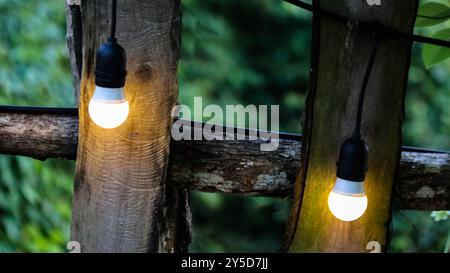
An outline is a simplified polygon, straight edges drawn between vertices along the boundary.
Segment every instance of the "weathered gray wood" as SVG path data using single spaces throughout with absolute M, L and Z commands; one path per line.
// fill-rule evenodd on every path
M 172 141 L 172 161 L 169 168 L 169 176 L 172 182 L 181 185 L 189 184 L 191 189 L 209 192 L 220 192 L 234 194 L 261 196 L 274 196 L 287 197 L 291 194 L 296 172 L 299 164 L 300 148 L 300 142 L 291 140 L 280 140 L 278 150 L 271 152 L 260 152 L 261 141 L 236 141 Z
M 328 197 L 336 178 L 336 162 L 340 146 L 344 140 L 351 136 L 355 125 L 355 118 L 362 81 L 373 45 L 370 33 L 359 28 L 358 20 L 380 23 L 406 33 L 412 33 L 417 10 L 418 1 L 403 0 L 395 1 L 385 1 L 379 6 L 367 5 L 366 1 L 342 0 L 314 0 L 315 6 L 354 19 L 347 22 L 338 22 L 320 13 L 315 14 L 317 19 L 314 24 L 313 58 L 311 80 L 305 111 L 305 123 L 303 127 L 305 148 L 302 154 L 302 163 L 296 185 L 295 198 L 287 232 L 286 248 L 291 252 L 367 252 L 367 242 L 376 241 L 381 245 L 381 249 L 385 251 L 391 215 L 391 197 L 401 152 L 401 127 L 403 116 L 404 95 L 406 90 L 412 40 L 401 39 L 397 37 L 381 37 L 379 49 L 370 78 L 364 103 L 364 110 L 362 118 L 362 136 L 370 148 L 365 187 L 368 199 L 368 206 L 363 216 L 355 222 L 343 222 L 334 217 L 328 208 Z
M 430 153 L 418 153 L 404 152 L 401 160 L 394 191 L 394 204 L 397 208 L 404 209 L 437 210 L 450 210 L 450 155 L 446 153 L 442 154 Z
M 82 33 L 81 10 L 81 0 L 66 0 L 66 32 L 66 40 L 69 52 L 71 68 L 73 77 L 73 83 L 75 92 L 75 100 L 77 106 L 79 103 L 79 94 L 81 78 L 82 64 Z
M 248 141 L 187 141 L 173 142 L 172 156 L 178 160 L 171 163 L 169 169 L 169 176 L 172 182 L 178 185 L 184 185 L 188 184 L 191 189 L 208 192 L 220 192 L 232 194 L 255 196 L 273 196 L 286 198 L 292 195 L 295 179 L 295 175 L 300 164 L 300 154 L 301 146 L 299 141 L 287 140 L 280 140 L 279 149 L 275 152 L 260 152 L 261 141 Z M 441 210 L 450 209 L 450 154 L 446 153 L 408 152 L 403 152 L 396 180 L 396 186 L 394 190 L 394 207 L 401 209 L 424 210 Z
M 8 110 L 0 108 L 0 147 L 1 153 L 5 154 L 27 156 L 37 159 L 44 160 L 48 158 L 58 158 L 75 159 L 77 148 L 78 126 L 78 120 L 75 110 L 70 113 L 54 113 L 46 111 L 41 111 L 38 113 L 20 112 L 12 112 Z
M 127 75 L 126 96 L 130 105 L 130 113 L 126 122 L 121 126 L 113 130 L 105 130 L 95 125 L 88 116 L 87 106 L 94 91 L 94 78 L 93 71 L 96 48 L 107 39 L 110 20 L 111 1 L 94 0 L 81 2 L 81 11 L 83 54 L 79 106 L 79 135 L 74 193 L 71 240 L 80 242 L 82 252 L 155 252 L 172 251 L 166 247 L 170 242 L 164 221 L 166 188 L 165 186 L 169 152 L 171 116 L 172 107 L 176 104 L 178 90 L 176 76 L 177 64 L 179 57 L 180 0 L 163 1 L 150 0 L 142 1 L 138 0 L 118 1 L 117 36 L 119 42 L 127 52 Z
M 163 243 L 163 252 L 173 253 L 183 253 L 188 252 L 188 248 L 192 238 L 191 235 L 191 224 L 192 218 L 189 204 L 190 192 L 186 184 L 181 187 L 177 187 L 170 184 L 172 182 L 170 176 L 167 178 L 166 196 L 166 205 L 163 213 L 164 219 L 163 226 L 164 224 Z
M 166 199 L 164 213 L 164 219 L 162 235 L 162 243 L 163 249 L 160 251 L 169 252 L 187 252 L 188 247 L 190 240 L 190 226 L 189 193 L 183 189 L 178 189 L 178 192 L 171 188 L 166 189 Z M 67 41 L 74 80 L 75 95 L 77 106 L 79 102 L 79 91 L 81 78 L 82 62 L 82 29 L 80 0 L 67 0 L 66 5 L 67 37 Z M 174 28 L 173 36 L 179 36 L 179 30 Z
M 286 140 L 280 139 L 279 150 L 272 152 L 260 152 L 260 141 L 173 141 L 171 145 L 171 158 L 169 166 L 168 181 L 176 188 L 186 188 L 208 192 L 220 192 L 230 194 L 254 196 L 270 196 L 286 198 L 292 195 L 295 178 L 300 161 L 301 142 L 294 140 Z M 0 142 L 0 153 L 29 156 L 43 160 L 58 157 L 69 159 L 75 159 L 78 133 L 76 115 L 52 114 L 40 115 L 25 113 L 13 113 L 2 111 L 0 106 L 0 140 L 6 140 Z M 394 204 L 396 208 L 405 209 L 430 210 L 441 210 L 450 209 L 450 154 L 444 153 L 422 152 L 409 152 L 403 151 L 394 190 Z M 179 215 L 183 213 L 170 208 L 169 215 Z M 190 212 L 183 212 L 189 218 Z M 174 201 L 175 206 L 182 207 Z M 169 235 L 170 239 L 177 237 Z

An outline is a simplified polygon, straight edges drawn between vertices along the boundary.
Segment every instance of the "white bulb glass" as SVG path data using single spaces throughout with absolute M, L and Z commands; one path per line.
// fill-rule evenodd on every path
M 334 189 L 330 193 L 328 197 L 328 206 L 331 212 L 334 216 L 340 220 L 345 221 L 352 221 L 356 220 L 362 216 L 366 210 L 368 204 L 368 200 L 363 188 L 363 182 L 356 182 L 340 179 L 338 178 L 335 185 Z
M 350 196 L 344 195 L 331 191 L 328 198 L 328 205 L 330 210 L 335 217 L 343 221 L 352 221 L 356 220 L 361 217 L 364 213 L 367 207 L 368 201 L 366 196 Z
M 103 128 L 108 129 L 116 128 L 125 122 L 128 116 L 129 112 L 129 104 L 125 97 L 123 88 L 106 88 L 97 86 L 94 92 L 94 94 L 89 103 L 88 111 L 91 118 L 94 123 Z

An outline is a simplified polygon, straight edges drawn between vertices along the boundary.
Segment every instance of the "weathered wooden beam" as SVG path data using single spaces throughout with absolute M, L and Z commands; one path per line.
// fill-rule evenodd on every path
M 0 107 L 0 147 L 1 153 L 5 154 L 26 156 L 41 160 L 52 158 L 56 158 L 75 159 L 76 156 L 78 136 L 78 113 L 77 109 L 62 109 L 55 110 L 51 108 L 32 108 Z
M 189 243 L 191 239 L 190 231 L 190 223 L 191 219 L 189 207 L 189 191 L 183 188 L 173 188 L 169 182 L 165 192 L 166 198 L 164 211 L 165 211 L 164 223 L 162 225 L 161 240 L 162 252 L 187 252 Z M 74 80 L 75 96 L 77 104 L 79 104 L 79 95 L 82 67 L 82 35 L 81 0 L 67 0 L 66 5 L 67 37 L 67 42 L 70 58 L 72 71 Z M 179 35 L 179 31 L 174 27 L 174 36 Z M 178 44 L 177 37 L 174 37 L 173 43 Z
M 191 189 L 208 192 L 220 192 L 232 194 L 255 196 L 270 196 L 287 198 L 292 196 L 295 179 L 300 163 L 300 156 L 301 146 L 300 141 L 280 139 L 278 150 L 273 152 L 260 152 L 261 141 L 184 141 L 172 142 L 172 156 L 175 160 L 169 166 L 169 176 L 172 182 L 181 185 L 188 184 Z M 417 210 L 441 210 L 450 209 L 450 154 L 407 149 L 402 154 L 395 185 L 393 200 L 395 208 Z
M 403 152 L 397 176 L 397 179 L 394 185 L 394 207 L 401 209 L 432 210 L 450 210 L 450 154 L 446 153 L 432 153 L 410 152 Z
M 95 88 L 94 79 L 94 69 L 95 51 L 109 36 L 111 1 L 94 0 L 81 2 L 80 11 L 82 35 L 82 64 L 79 105 L 79 134 L 73 204 L 71 240 L 80 242 L 82 252 L 155 252 L 174 251 L 175 247 L 168 235 L 165 219 L 173 216 L 167 215 L 166 202 L 166 175 L 168 164 L 170 142 L 171 110 L 176 103 L 178 91 L 176 74 L 180 47 L 180 33 L 181 13 L 179 0 L 162 1 L 142 1 L 138 0 L 118 1 L 117 14 L 117 40 L 127 51 L 127 79 L 125 91 L 130 107 L 130 113 L 126 122 L 113 130 L 106 130 L 95 125 L 89 118 L 87 108 Z M 165 245 L 172 245 L 170 250 Z
M 81 80 L 82 64 L 82 32 L 81 9 L 81 0 L 66 0 L 65 10 L 66 12 L 66 41 L 69 52 L 71 68 L 73 77 L 73 81 L 75 97 L 75 101 L 77 106 L 79 105 L 79 93 Z
M 340 147 L 344 140 L 351 137 L 355 125 L 358 100 L 365 72 L 374 43 L 371 33 L 358 27 L 358 20 L 377 22 L 405 33 L 412 33 L 418 5 L 418 0 L 386 1 L 380 6 L 369 5 L 364 1 L 345 0 L 341 1 L 329 0 L 314 0 L 314 9 L 322 8 L 352 19 L 347 22 L 339 22 L 319 12 L 314 14 L 313 33 L 314 33 L 310 85 L 305 107 L 304 142 L 301 167 L 296 184 L 293 204 L 284 249 L 294 252 L 366 252 L 367 242 L 377 241 L 384 252 L 389 230 L 391 214 L 391 203 L 395 177 L 401 154 L 401 127 L 403 119 L 403 109 L 412 44 L 412 40 L 399 39 L 398 37 L 384 37 L 382 32 L 378 52 L 370 78 L 366 94 L 362 119 L 362 136 L 369 148 L 368 170 L 365 181 L 365 188 L 368 199 L 368 206 L 363 216 L 356 221 L 344 222 L 334 217 L 328 207 L 328 196 L 336 179 L 336 162 Z
M 299 141 L 291 140 L 280 140 L 278 148 L 275 152 L 264 152 L 260 151 L 262 140 L 251 140 L 241 141 L 237 140 L 219 141 L 205 141 L 172 141 L 173 152 L 171 156 L 172 160 L 169 169 L 169 175 L 172 182 L 181 185 L 188 183 L 191 189 L 208 192 L 221 192 L 225 193 L 255 196 L 266 196 L 289 197 L 292 192 L 293 184 L 299 163 L 301 145 Z
M 269 196 L 286 198 L 292 195 L 295 178 L 300 161 L 301 142 L 299 136 L 297 140 L 280 139 L 278 151 L 270 152 L 260 152 L 261 140 L 253 141 L 172 141 L 168 178 L 175 188 L 188 187 L 193 190 L 252 196 Z M 76 150 L 78 135 L 77 125 L 78 125 L 76 108 L 70 113 L 63 113 L 39 111 L 40 115 L 21 110 L 12 112 L 0 106 L 0 153 L 28 156 L 39 159 L 55 158 L 74 159 L 76 155 Z M 450 154 L 446 153 L 405 148 L 402 154 L 394 191 L 394 206 L 399 209 L 438 210 L 450 209 Z

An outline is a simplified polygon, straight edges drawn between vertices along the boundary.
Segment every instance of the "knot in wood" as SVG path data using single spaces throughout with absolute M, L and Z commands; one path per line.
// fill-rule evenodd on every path
M 141 81 L 150 81 L 152 77 L 153 73 L 152 74 L 153 70 L 151 64 L 150 62 L 139 65 L 135 71 L 135 75 L 138 80 Z

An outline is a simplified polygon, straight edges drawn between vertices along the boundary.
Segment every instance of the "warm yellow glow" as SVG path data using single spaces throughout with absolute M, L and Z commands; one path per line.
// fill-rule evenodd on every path
M 350 196 L 337 193 L 331 191 L 328 198 L 328 205 L 330 210 L 335 217 L 343 221 L 353 221 L 359 218 L 363 215 L 367 208 L 368 200 L 366 195 L 360 196 Z
M 89 114 L 92 120 L 99 126 L 106 129 L 116 128 L 117 127 L 124 123 L 127 118 L 129 111 L 129 106 L 128 101 L 117 103 L 111 103 L 99 102 L 95 100 L 91 100 L 89 104 Z

